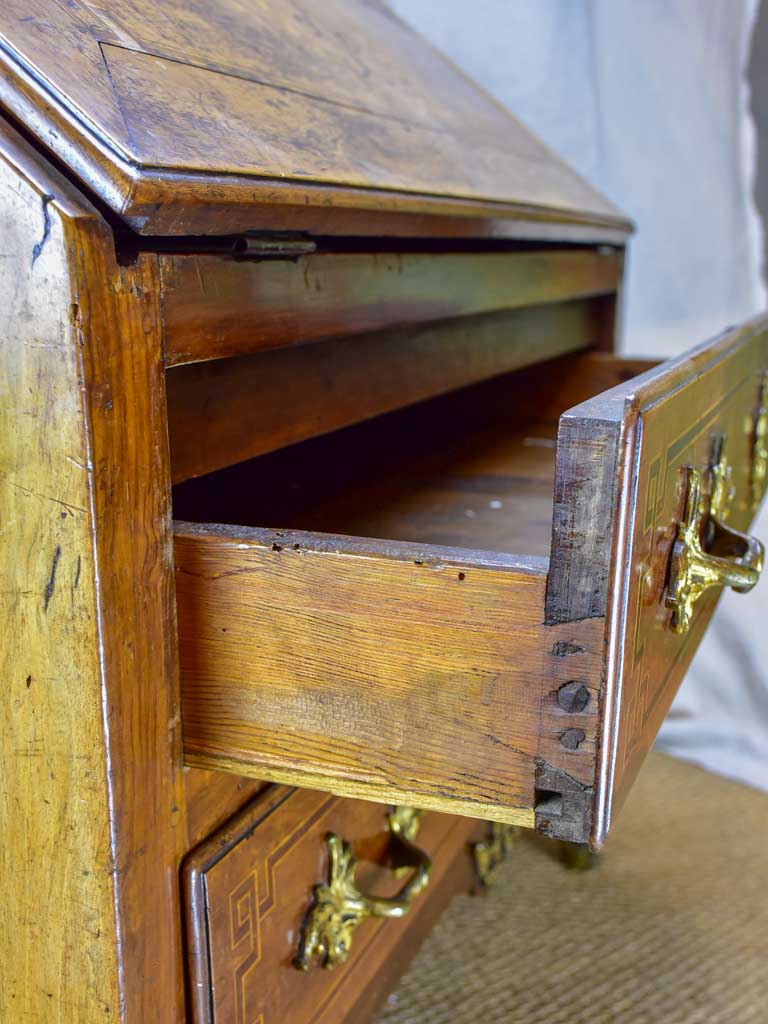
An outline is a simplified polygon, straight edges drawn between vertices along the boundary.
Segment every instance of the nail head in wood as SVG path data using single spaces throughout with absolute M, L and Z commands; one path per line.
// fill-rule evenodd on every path
M 557 701 L 559 706 L 564 710 L 570 713 L 578 713 L 584 711 L 590 700 L 590 693 L 587 687 L 581 682 L 577 680 L 567 682 L 557 691 Z
M 586 737 L 585 731 L 578 729 L 568 729 L 560 737 L 561 744 L 569 750 L 576 750 Z

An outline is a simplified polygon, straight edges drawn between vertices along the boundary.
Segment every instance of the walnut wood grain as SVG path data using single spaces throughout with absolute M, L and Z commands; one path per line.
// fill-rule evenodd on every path
M 325 836 L 331 830 L 352 843 L 359 865 L 355 877 L 363 890 L 391 896 L 402 883 L 385 867 L 387 844 L 386 808 L 361 801 L 342 800 L 303 790 L 272 786 L 188 857 L 184 872 L 193 991 L 192 1018 L 195 1024 L 210 1024 L 214 1021 L 299 1020 L 307 1024 L 334 1024 L 364 1020 L 384 997 L 452 894 L 474 883 L 469 841 L 483 839 L 488 825 L 444 815 L 425 815 L 416 842 L 432 856 L 433 866 L 429 886 L 402 920 L 368 919 L 355 930 L 349 961 L 330 972 L 317 968 L 300 973 L 291 965 L 297 949 L 302 919 L 312 899 L 312 886 L 327 879 Z
M 90 222 L 81 247 L 75 242 L 71 256 L 77 289 L 78 341 L 81 347 L 94 472 L 91 501 L 99 597 L 98 643 L 104 690 L 104 714 L 109 716 L 110 797 L 113 820 L 113 860 L 120 927 L 123 1020 L 146 1020 L 148 1015 L 179 1014 L 183 999 L 177 865 L 185 846 L 185 807 L 179 770 L 181 749 L 175 607 L 170 540 L 170 485 L 157 267 L 152 256 L 140 259 L 135 269 L 117 267 L 111 233 L 103 222 Z M 84 262 L 82 252 L 90 241 L 90 258 Z
M 72 290 L 67 254 L 68 200 L 45 202 L 59 183 L 39 176 L 27 153 L 15 151 L 4 132 L 0 162 L 0 214 L 4 256 L 0 276 L 4 316 L 2 367 L 0 516 L 4 531 L 2 558 L 4 638 L 0 655 L 7 692 L 2 708 L 0 815 L 3 837 L 0 853 L 3 982 L 0 986 L 0 1016 L 7 1020 L 84 1019 L 92 1012 L 111 1013 L 119 1006 L 116 929 L 109 872 L 109 819 L 98 665 L 81 654 L 94 640 L 95 601 L 88 516 L 87 443 L 83 435 L 81 399 L 76 386 L 79 367 L 70 310 Z M 45 287 L 48 302 L 35 304 L 35 294 Z M 47 212 L 47 241 L 32 263 L 44 233 Z
M 508 244 L 538 243 L 625 247 L 631 231 L 628 224 L 616 227 L 586 222 L 525 207 L 515 207 L 513 213 L 505 206 L 458 200 L 439 202 L 432 200 L 426 211 L 420 197 L 391 193 L 313 186 L 317 205 L 301 203 L 301 195 L 276 182 L 278 204 L 253 206 L 253 183 L 248 180 L 229 179 L 230 202 L 218 203 L 201 185 L 188 189 L 184 180 L 166 183 L 167 199 L 161 204 L 138 205 L 123 218 L 138 240 L 184 236 L 229 236 L 252 232 L 295 232 L 316 237 L 370 239 L 372 249 L 378 239 L 396 240 L 407 239 L 415 246 L 423 239 L 440 239 L 444 245 L 476 244 L 480 240 Z M 367 206 L 360 209 L 361 198 Z
M 179 1019 L 184 1014 L 177 867 L 185 837 L 179 777 L 180 745 L 169 522 L 169 496 L 157 272 L 154 258 L 143 258 L 131 269 L 116 265 L 111 234 L 97 213 L 4 124 L 0 126 L 0 204 L 4 257 L 0 274 L 4 300 L 1 517 L 6 536 L 3 547 L 4 673 L 12 694 L 3 704 L 0 873 L 2 900 L 0 1015 L 4 1020 L 35 1021 Z
M 160 262 L 163 284 L 164 321 L 167 365 L 232 356 L 329 337 L 411 325 L 430 321 L 613 293 L 618 289 L 622 262 L 621 253 L 613 249 L 603 251 L 585 250 L 480 253 L 328 253 L 303 257 L 297 260 L 239 261 L 216 255 L 161 255 Z
M 413 558 L 436 558 L 444 549 L 426 548 L 427 543 L 478 546 L 546 555 L 549 549 L 554 469 L 554 440 L 561 409 L 648 368 L 652 363 L 591 354 L 567 356 L 292 448 L 175 488 L 175 514 L 202 520 L 328 530 L 393 539 L 392 550 L 403 553 L 402 540 L 410 540 L 416 549 Z M 541 716 L 537 754 L 555 761 L 563 731 L 578 727 L 586 734 L 578 749 L 567 751 L 568 772 L 590 791 L 593 783 L 601 665 L 600 645 L 578 643 L 580 633 L 601 629 L 599 624 L 575 629 L 569 624 L 543 634 L 541 679 L 547 682 L 534 698 L 534 715 Z M 579 715 L 567 715 L 557 703 L 558 689 L 576 678 L 589 690 L 590 704 Z M 239 751 L 226 766 L 234 771 L 261 773 L 263 769 L 237 763 L 247 759 Z M 191 622 L 185 640 L 194 648 L 197 625 Z M 213 642 L 229 642 L 232 635 L 211 632 Z M 291 636 L 305 627 L 298 618 L 290 627 Z M 285 548 L 285 537 L 273 541 Z M 528 762 L 532 779 L 536 765 Z M 309 543 L 321 543 L 315 534 Z
M 574 350 L 586 348 L 600 336 L 602 307 L 581 301 L 467 318 L 419 327 L 304 345 L 254 356 L 175 368 L 168 373 L 168 410 L 173 480 L 177 483 L 472 383 Z
M 657 732 L 720 596 L 716 590 L 700 602 L 692 630 L 683 636 L 671 632 L 664 600 L 671 541 L 681 510 L 680 470 L 688 464 L 703 470 L 708 464 L 714 435 L 725 434 L 736 497 L 731 520 L 736 529 L 747 529 L 752 517 L 749 482 L 753 421 L 762 375 L 768 365 L 768 322 L 764 317 L 722 335 L 570 409 L 562 416 L 558 433 L 551 560 L 547 586 L 546 622 L 576 624 L 583 618 L 604 617 L 608 647 L 601 705 L 601 741 L 592 840 L 598 846 L 605 838 L 614 808 L 618 808 Z M 565 765 L 554 763 L 548 767 L 561 772 Z
M 264 208 L 334 207 L 495 219 L 541 219 L 627 232 L 629 222 L 513 118 L 384 8 L 358 0 L 331 0 L 319 6 L 306 0 L 244 6 L 234 0 L 160 8 L 144 0 L 127 7 L 94 2 L 63 6 L 51 0 L 7 0 L 0 21 L 3 38 L 0 101 L 104 201 L 141 231 L 193 234 L 216 229 L 216 217 L 240 214 L 240 227 L 262 227 Z

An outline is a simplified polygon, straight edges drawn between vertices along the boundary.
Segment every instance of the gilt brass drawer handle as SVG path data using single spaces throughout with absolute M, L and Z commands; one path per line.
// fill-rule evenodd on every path
M 760 407 L 754 420 L 751 476 L 752 508 L 755 512 L 760 504 L 768 480 L 768 378 L 761 395 Z
M 488 888 L 492 883 L 497 870 L 502 863 L 508 859 L 514 846 L 523 831 L 519 827 L 498 822 L 490 822 L 488 834 L 485 839 L 473 844 L 472 851 L 475 869 L 478 881 L 483 889 Z
M 672 610 L 671 629 L 681 635 L 690 628 L 695 603 L 710 588 L 729 586 L 741 593 L 751 590 L 758 581 L 764 558 L 763 545 L 755 538 L 741 533 L 725 525 L 732 492 L 730 468 L 723 455 L 723 438 L 718 438 L 715 443 L 713 461 L 704 476 L 692 467 L 685 467 L 685 506 L 682 520 L 678 524 L 670 561 L 669 582 L 664 604 Z
M 330 969 L 346 960 L 349 955 L 353 932 L 359 923 L 368 917 L 400 918 L 409 911 L 414 900 L 428 884 L 432 865 L 430 857 L 412 844 L 419 827 L 420 812 L 406 807 L 393 808 L 388 818 L 391 837 L 390 858 L 397 875 L 411 870 L 413 874 L 397 896 L 389 898 L 363 895 L 357 888 L 355 881 L 356 864 L 350 845 L 337 835 L 329 834 L 326 839 L 329 856 L 328 882 L 314 886 L 314 897 L 303 927 L 299 949 L 293 964 L 303 970 L 307 970 L 315 958 L 319 958 L 323 966 Z

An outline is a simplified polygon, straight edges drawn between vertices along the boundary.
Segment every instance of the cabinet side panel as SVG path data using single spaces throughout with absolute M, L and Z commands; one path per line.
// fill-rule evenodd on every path
M 0 1020 L 22 1022 L 119 1019 L 117 949 L 100 676 L 97 648 L 97 616 L 89 500 L 88 454 L 71 310 L 71 286 L 66 248 L 66 219 L 55 199 L 27 179 L 0 154 L 0 304 L 3 311 L 0 356 L 0 616 L 3 626 L 0 662 L 5 694 L 0 709 L 0 887 L 2 891 L 0 941 Z
M 110 231 L 101 220 L 79 221 L 69 249 L 76 291 L 78 344 L 82 351 L 92 471 L 91 496 L 99 610 L 99 653 L 103 675 L 104 709 L 110 756 L 110 792 L 120 934 L 125 1023 L 183 1019 L 183 979 L 178 865 L 186 845 L 185 799 L 181 766 L 181 737 L 171 536 L 169 460 L 156 259 L 144 254 L 133 267 L 117 266 Z
M 18 1021 L 120 1020 L 122 1024 L 184 1018 L 178 868 L 186 837 L 181 767 L 170 537 L 168 456 L 156 259 L 142 256 L 133 267 L 117 266 L 110 229 L 84 199 L 6 126 L 0 123 L 2 218 L 0 276 L 8 333 L 1 346 L 0 495 L 2 602 L 6 628 L 2 657 L 9 694 L 3 706 L 0 871 L 4 905 L 0 1019 Z

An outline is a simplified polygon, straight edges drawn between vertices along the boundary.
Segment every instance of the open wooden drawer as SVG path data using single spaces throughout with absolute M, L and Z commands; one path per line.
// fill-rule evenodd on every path
M 765 488 L 768 322 L 761 319 L 656 367 L 599 355 L 570 355 L 255 460 L 177 487 L 175 540 L 185 756 L 188 763 L 354 796 L 512 822 L 572 841 L 601 844 L 616 808 L 650 746 L 725 584 L 750 589 L 761 570 L 761 546 L 732 532 L 747 529 Z

